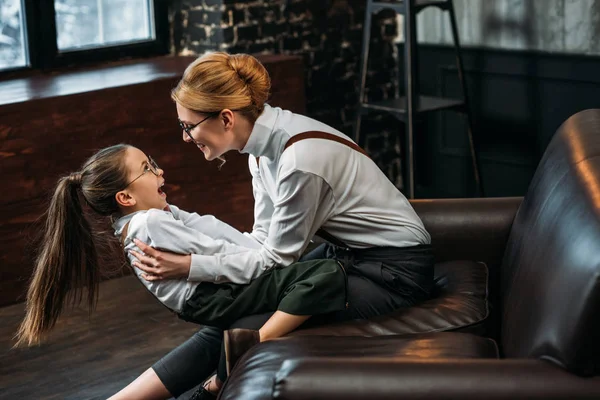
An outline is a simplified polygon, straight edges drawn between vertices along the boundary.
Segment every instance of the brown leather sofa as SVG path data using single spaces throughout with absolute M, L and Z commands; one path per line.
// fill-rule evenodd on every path
M 299 331 L 289 337 L 257 345 L 241 359 L 226 382 L 219 399 L 463 399 L 600 399 L 600 110 L 587 110 L 574 115 L 561 126 L 546 150 L 525 198 L 511 198 L 419 200 L 412 203 L 431 234 L 436 254 L 436 292 L 434 298 L 419 306 L 367 321 L 355 321 Z

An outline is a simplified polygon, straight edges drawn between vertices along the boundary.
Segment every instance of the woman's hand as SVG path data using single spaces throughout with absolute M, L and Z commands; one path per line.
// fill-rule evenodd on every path
M 134 242 L 145 255 L 132 250 L 129 252 L 138 259 L 132 264 L 146 273 L 142 275 L 147 281 L 153 281 L 165 279 L 188 279 L 191 263 L 191 255 L 185 255 L 162 251 L 157 250 L 134 238 Z

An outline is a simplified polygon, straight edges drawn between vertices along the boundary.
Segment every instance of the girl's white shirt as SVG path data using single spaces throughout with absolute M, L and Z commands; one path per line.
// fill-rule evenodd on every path
M 155 248 L 183 254 L 225 255 L 259 249 L 261 245 L 253 238 L 243 234 L 236 229 L 211 215 L 205 215 L 201 216 L 196 213 L 190 213 L 170 204 L 170 211 L 154 209 L 132 213 L 117 220 L 113 225 L 115 236 L 120 237 L 126 224 L 129 223 L 124 244 L 124 249 L 129 262 L 138 278 L 157 299 L 166 306 L 176 312 L 180 312 L 186 300 L 190 298 L 200 281 L 172 280 L 147 281 L 141 276 L 144 272 L 131 264 L 137 259 L 128 252 L 132 249 L 143 254 L 133 241 L 134 237 Z
M 430 236 L 407 199 L 390 181 L 370 158 L 343 144 L 331 140 L 313 139 L 299 141 L 284 151 L 285 144 L 293 136 L 306 131 L 323 131 L 350 141 L 346 135 L 316 120 L 267 105 L 256 122 L 246 145 L 240 152 L 250 154 L 249 163 L 255 200 L 253 232 L 247 235 L 254 238 L 263 245 L 259 248 L 228 254 L 210 255 L 193 253 L 188 281 L 198 281 L 247 283 L 276 265 L 286 266 L 297 261 L 318 229 L 322 228 L 351 247 L 359 249 L 380 246 L 404 247 L 430 243 Z

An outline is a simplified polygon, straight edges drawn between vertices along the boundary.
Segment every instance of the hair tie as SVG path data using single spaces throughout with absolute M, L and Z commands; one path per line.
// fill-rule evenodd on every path
M 82 174 L 78 172 L 74 172 L 76 173 L 72 173 L 68 176 L 68 180 L 69 184 L 76 186 L 81 186 L 82 178 Z

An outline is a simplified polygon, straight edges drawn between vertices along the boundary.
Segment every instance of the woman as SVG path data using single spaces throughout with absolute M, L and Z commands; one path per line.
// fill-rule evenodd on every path
M 179 255 L 153 249 L 141 242 L 135 243 L 147 255 L 137 254 L 139 268 L 146 272 L 149 281 L 184 277 L 191 281 L 246 283 L 277 265 L 288 266 L 299 259 L 320 227 L 341 246 L 327 246 L 317 249 L 318 256 L 338 259 L 344 262 L 348 275 L 348 309 L 329 315 L 327 321 L 366 318 L 391 312 L 398 308 L 412 305 L 427 298 L 433 282 L 433 257 L 428 233 L 408 201 L 369 158 L 344 134 L 320 122 L 265 104 L 270 88 L 270 79 L 264 67 L 252 56 L 240 54 L 211 53 L 198 58 L 185 71 L 182 79 L 172 92 L 185 142 L 196 144 L 207 160 L 218 159 L 230 149 L 249 154 L 249 168 L 252 175 L 255 201 L 255 220 L 251 236 L 263 245 L 258 249 L 227 255 Z M 217 367 L 223 334 L 213 328 L 204 328 L 153 366 L 116 396 L 135 398 L 165 395 L 177 396 L 202 381 Z M 237 327 L 257 329 L 269 316 L 258 316 L 233 325 Z M 218 378 L 211 380 L 208 389 L 214 392 L 226 375 L 219 363 Z M 205 390 L 200 397 L 209 398 Z

